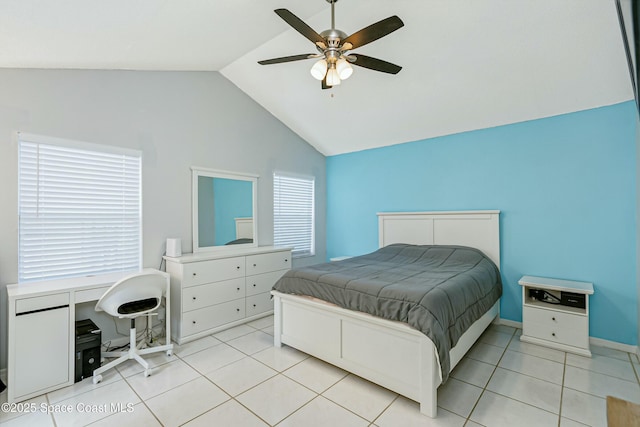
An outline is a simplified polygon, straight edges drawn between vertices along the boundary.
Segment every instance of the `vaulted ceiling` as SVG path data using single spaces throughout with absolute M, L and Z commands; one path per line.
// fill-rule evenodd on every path
M 330 5 L 324 0 L 135 0 L 66 0 L 62 1 L 4 0 L 0 3 L 0 67 L 153 70 L 217 70 L 326 156 L 546 117 L 633 100 L 633 95 L 614 0 L 341 0 L 336 3 L 336 27 L 349 34 L 393 14 L 403 19 L 405 27 L 356 51 L 403 66 L 401 73 L 393 76 L 357 67 L 350 79 L 327 91 L 309 73 L 313 60 L 263 66 L 256 63 L 260 59 L 315 52 L 314 45 L 288 26 L 273 10 L 286 7 L 318 32 L 330 28 Z

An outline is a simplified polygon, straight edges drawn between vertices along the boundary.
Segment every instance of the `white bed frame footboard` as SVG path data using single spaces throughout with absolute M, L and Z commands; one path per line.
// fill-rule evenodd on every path
M 344 309 L 329 303 L 309 297 L 291 295 L 272 291 L 274 298 L 274 343 L 276 347 L 286 344 L 355 374 L 420 403 L 420 412 L 434 418 L 437 413 L 437 387 L 441 384 L 440 365 L 433 342 L 423 334 L 404 323 L 386 320 L 360 312 Z M 432 212 L 379 214 L 380 247 L 393 243 L 432 244 L 446 244 L 470 246 L 480 249 L 499 266 L 499 211 L 465 211 L 461 212 Z M 450 352 L 451 369 L 453 369 L 488 326 L 499 315 L 499 301 L 469 328 Z

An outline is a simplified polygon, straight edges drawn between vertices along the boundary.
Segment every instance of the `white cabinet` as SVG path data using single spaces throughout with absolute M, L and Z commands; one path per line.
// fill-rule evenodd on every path
M 171 278 L 172 318 L 172 338 L 180 344 L 246 322 L 271 314 L 273 310 L 273 303 L 270 296 L 270 289 L 282 275 L 291 268 L 291 252 L 290 248 L 258 247 L 240 251 L 190 254 L 175 258 L 165 257 L 168 272 Z
M 594 294 L 592 283 L 528 276 L 523 276 L 518 283 L 522 286 L 523 298 L 523 331 L 521 340 L 587 356 L 591 356 L 589 345 L 589 295 Z
M 22 400 L 22 396 L 32 395 L 39 392 L 43 392 L 57 386 L 65 385 L 70 380 L 69 365 L 69 305 L 16 316 L 14 325 L 16 336 L 26 338 L 15 341 L 14 387 L 13 392 L 16 400 Z M 47 353 L 46 360 L 44 360 L 43 351 Z
M 70 321 L 69 292 L 52 295 L 10 300 L 9 355 L 9 402 L 20 401 L 33 396 L 41 394 L 70 383 L 72 376 L 70 372 Z M 42 352 L 46 351 L 46 359 Z

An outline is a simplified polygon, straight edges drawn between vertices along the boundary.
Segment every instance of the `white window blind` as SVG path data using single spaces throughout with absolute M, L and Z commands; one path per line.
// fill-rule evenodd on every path
M 274 173 L 274 245 L 281 246 L 293 247 L 293 257 L 314 255 L 315 251 L 314 234 L 314 179 Z
M 141 264 L 141 157 L 139 152 L 128 150 L 58 140 L 53 138 L 19 135 L 19 282 L 75 277 L 139 269 Z

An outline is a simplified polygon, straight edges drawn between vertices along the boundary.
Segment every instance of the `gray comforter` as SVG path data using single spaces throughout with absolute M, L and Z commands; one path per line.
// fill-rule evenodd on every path
M 293 269 L 288 272 L 274 285 L 273 289 L 283 293 L 312 296 L 348 309 L 364 312 L 387 319 L 404 322 L 423 333 L 433 341 L 437 349 L 444 383 L 450 371 L 449 350 L 455 346 L 460 336 L 500 298 L 502 291 L 500 274 L 496 265 L 479 250 L 460 246 L 421 246 L 401 244 L 393 244 L 369 254 L 340 261 Z

